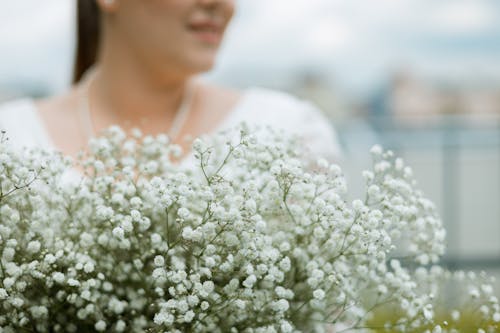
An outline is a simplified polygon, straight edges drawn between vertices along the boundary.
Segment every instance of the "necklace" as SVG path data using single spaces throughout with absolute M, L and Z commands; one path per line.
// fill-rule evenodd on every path
M 82 78 L 82 88 L 81 101 L 79 109 L 79 117 L 83 124 L 87 140 L 96 135 L 92 120 L 90 112 L 89 91 L 90 84 L 95 78 L 97 71 L 95 67 L 90 67 L 85 73 Z M 185 123 L 191 109 L 193 101 L 194 87 L 192 83 L 189 80 L 186 85 L 186 89 L 183 94 L 181 103 L 174 116 L 171 126 L 167 133 L 167 134 L 171 142 L 176 139 Z

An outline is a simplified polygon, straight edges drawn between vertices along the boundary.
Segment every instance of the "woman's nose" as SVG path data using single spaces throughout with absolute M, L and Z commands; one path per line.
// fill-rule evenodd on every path
M 235 0 L 198 0 L 198 5 L 212 12 L 222 12 L 227 13 L 228 16 L 232 16 L 233 13 L 235 9 Z

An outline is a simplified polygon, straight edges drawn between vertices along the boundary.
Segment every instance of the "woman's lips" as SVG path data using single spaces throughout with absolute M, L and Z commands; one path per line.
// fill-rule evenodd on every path
M 207 43 L 216 44 L 220 42 L 222 35 L 222 30 L 221 25 L 216 23 L 212 21 L 204 21 L 200 22 L 191 23 L 188 27 L 190 32 L 192 32 L 196 38 L 202 41 Z

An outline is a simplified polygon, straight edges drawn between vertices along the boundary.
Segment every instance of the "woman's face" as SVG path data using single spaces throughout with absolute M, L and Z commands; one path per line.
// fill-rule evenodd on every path
M 109 24 L 113 31 L 112 38 L 120 38 L 134 56 L 143 61 L 155 71 L 170 72 L 180 75 L 187 75 L 206 71 L 212 68 L 226 28 L 234 13 L 235 0 L 115 0 L 116 8 L 109 17 Z

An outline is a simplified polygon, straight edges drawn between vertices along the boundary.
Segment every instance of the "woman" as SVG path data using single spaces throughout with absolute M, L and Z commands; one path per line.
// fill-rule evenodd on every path
M 174 142 L 189 149 L 189 139 L 236 125 L 242 121 L 259 124 L 268 124 L 303 136 L 314 153 L 334 160 L 339 151 L 333 130 L 321 113 L 310 104 L 280 92 L 256 88 L 238 92 L 201 81 L 196 75 L 212 68 L 225 31 L 234 13 L 235 0 L 78 0 L 78 37 L 73 86 L 62 95 L 40 100 L 22 99 L 0 106 L 0 128 L 6 130 L 15 145 L 38 145 L 59 150 L 73 156 L 85 146 L 89 138 L 112 124 L 117 124 L 127 130 L 137 126 L 145 134 L 167 133 Z

